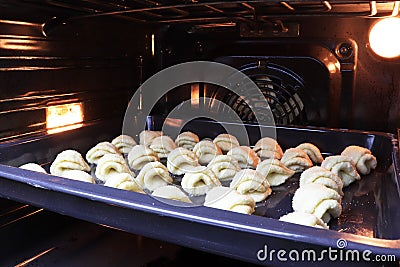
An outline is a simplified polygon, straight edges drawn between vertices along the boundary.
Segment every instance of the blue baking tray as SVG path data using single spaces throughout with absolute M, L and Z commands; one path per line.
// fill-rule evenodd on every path
M 343 203 L 343 213 L 339 218 L 330 222 L 330 230 L 319 229 L 278 221 L 280 216 L 291 211 L 291 198 L 298 185 L 296 176 L 280 187 L 275 187 L 272 195 L 265 201 L 258 204 L 254 215 L 245 215 L 201 206 L 193 207 L 185 207 L 169 204 L 146 195 L 62 178 L 20 169 L 15 167 L 27 162 L 37 162 L 47 167 L 59 152 L 65 149 L 75 149 L 84 154 L 91 147 L 101 141 L 110 140 L 121 132 L 116 122 L 98 122 L 67 132 L 14 140 L 0 144 L 0 196 L 47 209 L 48 210 L 126 231 L 233 258 L 266 266 L 297 265 L 314 266 L 329 265 L 335 262 L 346 262 L 346 266 L 380 266 L 384 265 L 397 266 L 400 258 L 400 193 L 398 165 L 398 144 L 393 134 L 307 127 L 276 127 L 277 138 L 283 149 L 295 146 L 303 142 L 311 142 L 318 146 L 325 156 L 340 153 L 347 145 L 359 145 L 369 148 L 378 159 L 378 168 L 361 180 L 346 188 Z M 224 124 L 205 120 L 196 120 L 182 126 L 175 122 L 169 125 L 161 117 L 148 117 L 148 129 L 158 130 L 178 127 L 195 132 L 202 138 L 212 138 L 224 131 Z M 250 143 L 254 143 L 261 137 L 256 125 L 246 125 Z

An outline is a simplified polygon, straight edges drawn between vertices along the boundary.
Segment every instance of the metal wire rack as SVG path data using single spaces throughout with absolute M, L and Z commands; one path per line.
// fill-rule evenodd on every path
M 249 0 L 245 1 L 229 0 L 115 0 L 111 1 L 103 0 L 87 0 L 83 1 L 65 0 L 20 0 L 12 1 L 0 0 L 0 4 L 5 5 L 18 5 L 26 7 L 30 5 L 43 8 L 50 5 L 53 9 L 57 8 L 64 11 L 71 16 L 67 19 L 77 19 L 102 16 L 117 16 L 121 18 L 147 23 L 180 23 L 184 22 L 197 23 L 207 23 L 253 21 L 260 21 L 267 20 L 271 18 L 290 16 L 349 16 L 376 17 L 399 16 L 400 1 L 362 1 L 358 0 L 348 1 L 290 1 L 268 0 Z

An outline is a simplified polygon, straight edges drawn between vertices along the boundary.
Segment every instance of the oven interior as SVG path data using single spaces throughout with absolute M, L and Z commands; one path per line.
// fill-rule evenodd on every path
M 1 154 L 2 163 L 14 166 L 33 160 L 48 165 L 50 156 L 69 144 L 67 138 L 64 143 L 48 143 L 47 154 L 30 153 L 29 142 L 53 134 L 54 126 L 48 125 L 51 112 L 64 112 L 77 106 L 82 114 L 79 120 L 65 125 L 77 129 L 104 122 L 105 130 L 97 134 L 90 133 L 75 145 L 85 152 L 95 140 L 110 139 L 121 132 L 124 114 L 131 97 L 148 78 L 160 71 L 176 64 L 192 61 L 211 61 L 226 64 L 240 70 L 253 80 L 267 100 L 277 125 L 313 126 L 396 133 L 400 116 L 400 108 L 397 104 L 400 99 L 400 58 L 386 59 L 377 56 L 371 49 L 368 38 L 371 26 L 384 17 L 398 16 L 398 2 L 353 1 L 296 1 L 290 2 L 268 1 L 173 1 L 125 0 L 109 1 L 27 0 L 0 1 L 0 136 L 1 146 L 21 148 L 15 144 L 27 143 L 19 157 L 10 159 Z M 4 199 L 1 203 L 1 231 L 8 240 L 14 240 L 8 250 L 2 252 L 5 258 L 10 258 L 6 265 L 15 265 L 48 250 L 51 257 L 40 256 L 22 266 L 35 266 L 42 258 L 43 264 L 63 266 L 62 259 L 85 247 L 86 256 L 76 257 L 75 265 L 83 265 L 84 261 L 93 261 L 99 250 L 106 250 L 112 244 L 136 244 L 134 250 L 143 255 L 144 247 L 153 247 L 159 255 L 158 260 L 179 254 L 209 257 L 228 266 L 230 260 L 186 249 L 164 242 L 124 233 Z M 200 97 L 216 99 L 232 107 L 246 124 L 256 122 L 253 114 L 239 96 L 222 87 L 206 83 L 193 83 L 177 87 L 161 97 L 149 115 L 166 116 L 181 103 Z M 145 263 L 145 259 L 157 260 L 157 258 L 144 256 L 139 262 L 127 256 L 131 250 L 108 256 L 136 266 L 158 266 L 159 262 Z M 113 266 L 100 256 L 98 266 Z M 42 250 L 32 249 L 37 245 Z M 220 106 L 223 113 L 226 106 Z

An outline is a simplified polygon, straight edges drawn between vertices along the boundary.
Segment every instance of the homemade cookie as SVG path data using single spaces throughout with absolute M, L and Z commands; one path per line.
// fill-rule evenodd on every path
M 130 136 L 128 135 L 120 135 L 112 140 L 111 143 L 112 144 L 116 147 L 121 154 L 128 154 L 133 147 L 137 145 L 136 141 Z
M 61 176 L 61 175 L 64 171 L 71 170 L 79 170 L 83 171 L 88 172 L 90 171 L 90 167 L 83 158 L 81 154 L 78 152 L 74 150 L 65 150 L 58 154 L 53 162 L 50 167 L 50 172 L 52 175 L 56 175 Z
M 375 169 L 377 165 L 377 160 L 375 156 L 373 155 L 369 149 L 358 146 L 349 146 L 345 148 L 343 152 L 341 154 L 342 156 L 346 156 L 352 159 L 355 164 L 356 167 L 358 172 L 364 175 L 366 175 L 370 173 L 372 169 Z

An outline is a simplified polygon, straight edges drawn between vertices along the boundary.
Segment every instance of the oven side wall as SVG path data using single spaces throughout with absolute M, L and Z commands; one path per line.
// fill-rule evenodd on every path
M 47 37 L 43 35 L 41 21 L 48 21 L 50 17 L 43 14 L 42 18 L 27 18 L 23 20 L 11 20 L 18 15 L 3 16 L 9 19 L 0 20 L 0 140 L 4 140 L 46 131 L 46 109 L 50 106 L 73 103 L 82 103 L 84 112 L 84 123 L 88 123 L 96 120 L 114 118 L 121 121 L 130 99 L 142 80 L 141 74 L 144 68 L 144 63 L 150 52 L 148 43 L 152 30 L 144 25 L 138 27 L 136 23 L 128 21 L 104 17 L 96 19 L 80 20 L 54 26 L 49 32 Z

